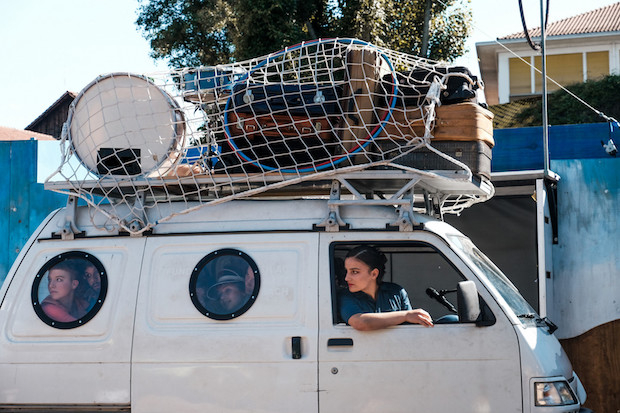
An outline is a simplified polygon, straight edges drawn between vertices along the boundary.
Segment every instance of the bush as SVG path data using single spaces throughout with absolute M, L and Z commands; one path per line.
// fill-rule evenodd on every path
M 610 117 L 620 119 L 620 76 L 610 75 L 602 79 L 589 81 L 568 86 L 567 89 L 595 109 Z M 558 90 L 548 95 L 548 124 L 553 125 L 589 123 L 595 123 L 608 121 L 564 90 Z M 542 125 L 542 101 L 539 100 L 524 108 L 516 115 L 515 120 L 521 127 Z

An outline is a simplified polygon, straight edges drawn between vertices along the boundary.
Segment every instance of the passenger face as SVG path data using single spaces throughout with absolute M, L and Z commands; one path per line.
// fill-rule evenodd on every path
M 350 292 L 357 292 L 361 291 L 373 296 L 377 285 L 377 278 L 379 273 L 379 269 L 372 269 L 362 261 L 356 258 L 350 257 L 345 260 L 346 277 L 345 278 Z
M 76 289 L 79 283 L 77 280 L 74 280 L 71 273 L 62 269 L 51 269 L 48 275 L 48 288 L 51 298 L 58 301 L 61 301 L 66 298 L 71 298 L 74 290 Z
M 224 284 L 217 287 L 218 294 L 220 303 L 226 311 L 234 311 L 240 308 L 242 304 L 244 297 L 239 285 L 235 283 L 230 283 L 228 284 Z
M 100 291 L 101 283 L 100 279 L 100 275 L 96 268 L 94 266 L 90 266 L 86 268 L 85 272 L 84 277 L 92 289 L 98 292 Z

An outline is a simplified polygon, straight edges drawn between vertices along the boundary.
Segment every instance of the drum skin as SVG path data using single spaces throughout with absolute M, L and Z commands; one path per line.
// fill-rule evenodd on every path
M 67 130 L 72 146 L 83 165 L 91 172 L 99 176 L 129 176 L 141 174 L 164 174 L 173 166 L 183 145 L 185 134 L 184 117 L 177 103 L 163 90 L 143 76 L 126 73 L 116 73 L 100 76 L 83 89 L 72 104 L 67 122 Z

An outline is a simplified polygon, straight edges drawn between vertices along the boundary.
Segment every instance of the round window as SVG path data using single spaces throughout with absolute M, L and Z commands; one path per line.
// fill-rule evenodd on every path
M 260 285 L 260 277 L 258 268 L 253 260 L 246 254 L 240 251 L 232 249 L 223 249 L 212 253 L 203 258 L 194 269 L 191 276 L 189 288 L 190 296 L 195 307 L 203 314 L 210 318 L 220 320 L 226 320 L 238 317 L 247 311 L 253 304 L 257 297 Z
M 94 317 L 101 307 L 105 298 L 107 290 L 107 276 L 104 268 L 100 261 L 90 254 L 77 251 L 71 251 L 56 256 L 47 262 L 38 272 L 32 286 L 31 297 L 34 309 L 39 318 L 50 326 L 61 329 L 68 329 L 77 327 L 84 324 Z

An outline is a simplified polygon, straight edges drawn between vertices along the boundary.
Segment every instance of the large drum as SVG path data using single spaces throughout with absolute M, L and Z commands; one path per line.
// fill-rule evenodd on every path
M 87 169 L 100 177 L 111 176 L 127 177 L 143 174 L 150 176 L 159 176 L 165 174 L 178 159 L 185 140 L 185 120 L 179 105 L 163 90 L 143 76 L 126 73 L 114 73 L 98 77 L 81 91 L 71 106 L 67 122 L 67 132 L 75 153 Z

